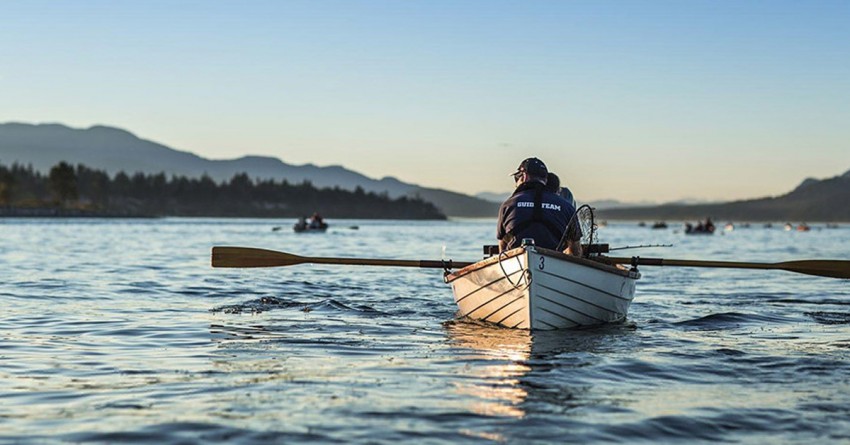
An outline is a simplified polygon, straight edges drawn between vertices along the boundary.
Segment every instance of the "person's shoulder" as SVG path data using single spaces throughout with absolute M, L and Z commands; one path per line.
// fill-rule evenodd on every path
M 516 201 L 516 195 L 514 194 L 505 199 L 500 206 L 500 211 L 502 211 L 507 208 L 513 205 Z
M 518 189 L 512 194 L 511 198 L 516 199 L 532 197 L 536 194 L 536 189 L 532 187 L 523 187 Z

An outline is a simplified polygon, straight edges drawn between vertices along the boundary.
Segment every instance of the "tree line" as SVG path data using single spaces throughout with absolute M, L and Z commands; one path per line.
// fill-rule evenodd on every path
M 0 209 L 48 208 L 71 210 L 78 213 L 109 216 L 198 216 L 221 217 L 270 217 L 283 218 L 308 216 L 317 211 L 327 218 L 445 219 L 445 215 L 433 204 L 418 197 L 391 198 L 385 193 L 367 192 L 359 187 L 353 191 L 338 188 L 317 188 L 308 181 L 296 184 L 281 180 L 251 178 L 245 173 L 235 175 L 228 181 L 216 182 L 207 175 L 197 178 L 173 175 L 117 172 L 114 176 L 79 164 L 74 166 L 67 162 L 60 162 L 46 174 L 16 163 L 10 166 L 0 165 Z

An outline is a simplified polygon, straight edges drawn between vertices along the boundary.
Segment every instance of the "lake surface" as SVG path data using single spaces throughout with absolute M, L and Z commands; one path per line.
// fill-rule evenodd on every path
M 395 443 L 451 443 L 678 442 L 801 443 L 850 441 L 850 281 L 771 271 L 644 267 L 628 320 L 622 324 L 576 331 L 529 333 L 455 319 L 456 307 L 440 270 L 308 265 L 257 269 L 212 269 L 209 258 L 211 245 L 263 247 L 302 255 L 465 260 L 480 260 L 482 244 L 494 244 L 495 221 L 460 220 L 444 222 L 334 221 L 326 234 L 294 234 L 289 221 L 206 219 L 123 220 L 0 219 L 0 414 L 0 442 L 151 443 Z M 685 236 L 679 227 L 659 231 L 619 222 L 600 229 L 600 240 L 614 246 L 673 243 L 673 247 L 621 251 L 616 254 L 649 257 L 771 262 L 815 258 L 850 259 L 850 226 L 797 233 L 758 225 L 711 236 Z

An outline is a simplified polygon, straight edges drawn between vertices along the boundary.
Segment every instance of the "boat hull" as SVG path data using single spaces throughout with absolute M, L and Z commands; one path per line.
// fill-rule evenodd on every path
M 637 271 L 629 271 L 585 259 L 573 257 L 551 250 L 526 246 L 480 262 L 448 275 L 445 280 L 452 285 L 460 316 L 492 323 L 511 328 L 545 330 L 572 328 L 618 322 L 625 319 L 635 291 L 635 284 L 640 275 Z

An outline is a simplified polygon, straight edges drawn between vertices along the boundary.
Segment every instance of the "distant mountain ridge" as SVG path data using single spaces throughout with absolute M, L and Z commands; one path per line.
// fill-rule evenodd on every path
M 577 205 L 587 204 L 596 209 L 600 210 L 604 209 L 625 208 L 645 207 L 661 205 L 660 203 L 650 201 L 628 202 L 624 202 L 612 199 L 608 199 L 585 202 L 579 199 Z M 506 200 L 511 194 L 511 192 L 502 193 L 482 192 L 475 195 L 478 198 L 500 204 Z M 690 199 L 684 199 L 662 204 L 703 204 L 707 203 L 706 201 L 692 198 Z
M 754 221 L 797 221 L 850 222 L 850 170 L 841 175 L 821 180 L 808 178 L 790 192 L 777 197 L 769 197 L 721 203 L 690 205 L 666 205 L 635 208 L 608 209 L 599 212 L 600 218 L 646 220 L 700 220 L 709 217 L 719 220 Z
M 230 160 L 210 160 L 189 152 L 176 150 L 165 145 L 140 138 L 126 130 L 100 125 L 84 129 L 75 129 L 59 124 L 0 123 L 0 161 L 7 164 L 18 163 L 31 166 L 44 173 L 62 160 L 74 164 L 82 164 L 114 174 L 120 171 L 129 173 L 140 172 L 152 174 L 163 172 L 169 175 L 199 177 L 206 174 L 216 181 L 225 181 L 242 172 L 259 179 L 285 179 L 291 183 L 309 182 L 318 187 L 338 187 L 350 190 L 360 187 L 367 191 L 387 194 L 391 197 L 419 196 L 432 202 L 449 216 L 482 217 L 495 217 L 499 205 L 459 193 L 438 189 L 426 188 L 403 182 L 390 176 L 377 180 L 340 166 L 290 165 L 274 157 L 248 156 Z
M 114 174 L 119 171 L 199 177 L 205 174 L 217 181 L 225 181 L 242 172 L 254 178 L 286 180 L 292 183 L 310 182 L 317 187 L 339 187 L 350 191 L 360 187 L 367 191 L 387 194 L 391 197 L 418 196 L 433 203 L 448 216 L 473 217 L 495 217 L 503 194 L 483 193 L 476 197 L 440 189 L 426 188 L 390 177 L 374 179 L 340 166 L 290 165 L 274 157 L 248 156 L 230 160 L 210 160 L 188 152 L 176 150 L 162 144 L 140 138 L 125 130 L 99 125 L 84 129 L 75 129 L 59 124 L 0 123 L 0 162 L 8 165 L 16 162 L 44 172 L 63 160 L 73 164 L 82 164 Z M 723 203 L 671 203 L 659 205 L 644 202 L 631 204 L 610 200 L 590 203 L 599 209 L 600 216 L 615 219 L 700 219 L 709 216 L 720 219 L 753 220 L 850 221 L 850 170 L 841 175 L 823 180 L 808 178 L 788 194 L 779 197 L 754 199 Z

